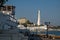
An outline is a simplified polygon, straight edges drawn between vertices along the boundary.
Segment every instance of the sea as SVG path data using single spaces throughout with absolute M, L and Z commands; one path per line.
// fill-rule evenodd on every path
M 60 36 L 60 31 L 56 31 L 54 30 L 52 31 L 48 31 L 48 36 L 50 34 L 51 35 Z M 37 32 L 32 32 L 32 34 L 37 34 L 35 35 L 40 34 L 47 34 L 47 31 L 41 31 L 39 32 L 35 31 Z M 56 40 L 60 40 L 60 39 L 53 39 Z M 44 38 L 44 40 L 45 40 L 45 39 Z M 51 39 L 50 38 L 50 40 L 51 40 Z
M 39 32 L 32 32 L 32 34 L 47 34 L 47 32 L 49 36 L 49 34 L 53 35 L 60 36 L 60 31 L 43 31 Z

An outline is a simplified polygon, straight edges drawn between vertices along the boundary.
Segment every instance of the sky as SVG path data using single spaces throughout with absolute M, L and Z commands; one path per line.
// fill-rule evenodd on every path
M 60 0 L 10 0 L 6 3 L 8 4 L 16 6 L 15 13 L 16 11 L 15 15 L 16 13 L 16 18 L 18 19 L 22 17 L 25 17 L 32 22 L 35 23 L 37 22 L 37 11 L 40 10 L 41 12 L 40 16 L 41 14 L 41 23 L 47 22 L 51 22 L 51 25 L 60 25 Z

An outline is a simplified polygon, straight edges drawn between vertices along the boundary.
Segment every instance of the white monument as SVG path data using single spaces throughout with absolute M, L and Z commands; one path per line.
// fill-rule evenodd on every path
M 40 10 L 38 10 L 38 17 L 37 24 L 39 27 L 40 23 Z

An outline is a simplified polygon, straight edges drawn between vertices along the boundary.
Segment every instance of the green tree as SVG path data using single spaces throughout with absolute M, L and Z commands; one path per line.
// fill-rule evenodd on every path
M 26 24 L 34 24 L 28 20 L 27 20 Z
M 26 22 L 21 25 L 25 25 L 23 26 L 27 27 L 27 24 L 34 24 L 28 20 Z

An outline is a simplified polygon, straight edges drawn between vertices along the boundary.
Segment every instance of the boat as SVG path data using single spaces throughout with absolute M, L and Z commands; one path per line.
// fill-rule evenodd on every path
M 0 40 L 28 40 L 28 36 L 24 36 L 24 34 L 20 33 L 19 32 L 18 28 L 17 27 L 19 23 L 18 22 L 16 18 L 15 17 L 15 6 L 11 5 L 3 5 L 5 4 L 7 0 L 0 0 L 1 4 L 0 2 Z

